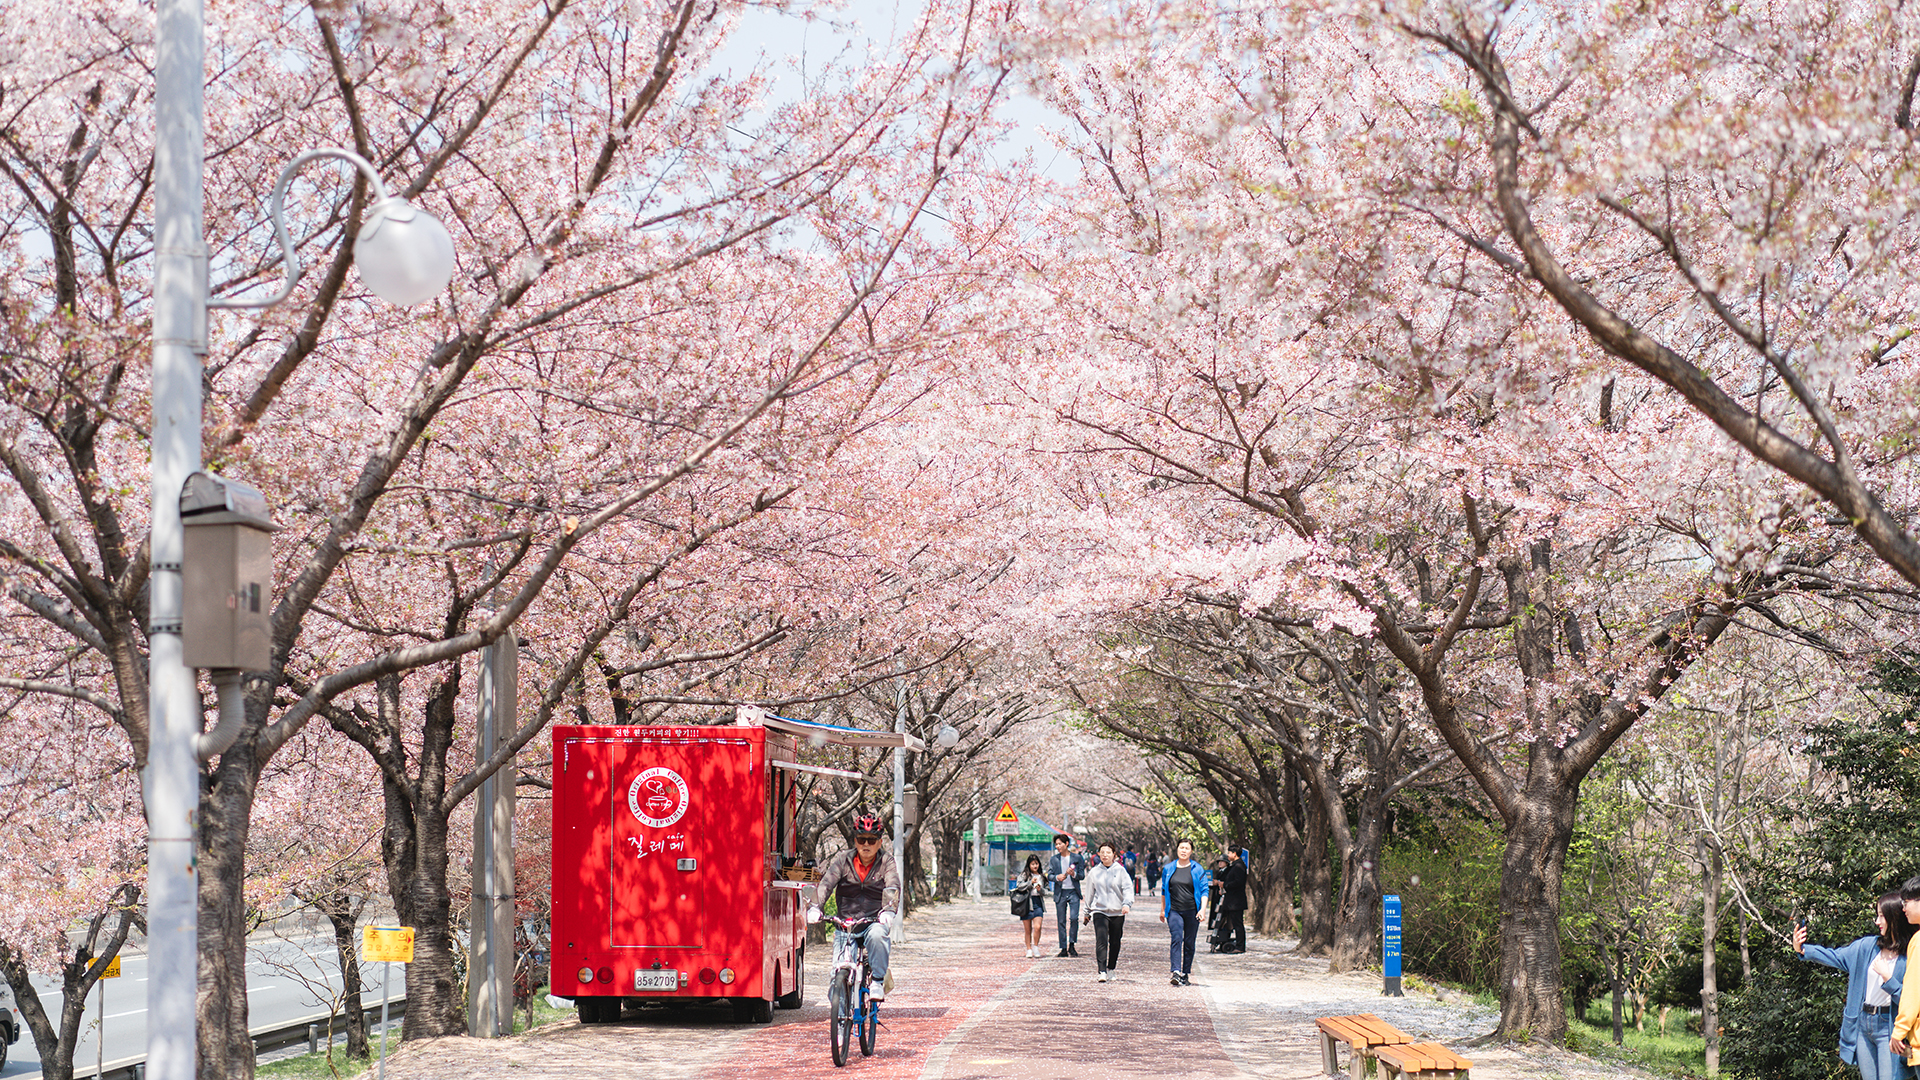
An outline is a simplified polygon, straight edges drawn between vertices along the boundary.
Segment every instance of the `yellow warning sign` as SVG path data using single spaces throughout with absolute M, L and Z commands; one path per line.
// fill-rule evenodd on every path
M 1019 822 L 1019 817 L 1009 801 L 1004 801 L 1002 806 L 993 819 L 997 822 Z
M 120 958 L 117 954 L 108 964 L 100 976 L 101 979 L 117 978 L 121 977 L 121 962 Z
M 415 930 L 410 927 L 383 927 L 370 925 L 364 928 L 361 960 L 372 962 L 392 962 L 409 963 L 413 960 Z

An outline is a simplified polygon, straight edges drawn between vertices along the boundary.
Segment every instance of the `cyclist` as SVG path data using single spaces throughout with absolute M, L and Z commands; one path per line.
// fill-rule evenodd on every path
M 853 936 L 866 942 L 873 982 L 869 997 L 883 1001 L 888 967 L 890 927 L 897 916 L 901 879 L 895 858 L 882 851 L 882 825 L 878 815 L 865 811 L 853 817 L 854 848 L 838 853 L 828 860 L 806 916 L 811 924 L 823 919 L 823 906 L 829 894 L 837 897 L 837 913 L 841 918 L 878 920 Z

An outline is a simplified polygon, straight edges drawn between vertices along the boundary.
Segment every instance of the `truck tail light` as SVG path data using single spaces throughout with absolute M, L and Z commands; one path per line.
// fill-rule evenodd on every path
M 603 984 L 611 984 L 613 980 L 613 970 L 609 967 L 602 967 L 598 969 L 596 976 L 597 981 Z
M 593 981 L 595 973 L 591 967 L 583 967 L 577 972 L 578 981 L 583 984 L 590 983 Z
M 735 979 L 735 973 L 733 969 L 729 968 L 723 968 L 719 973 L 719 978 L 722 984 L 732 984 Z
M 699 973 L 700 982 L 705 985 L 710 985 L 714 983 L 717 976 L 715 970 L 711 968 L 702 968 Z

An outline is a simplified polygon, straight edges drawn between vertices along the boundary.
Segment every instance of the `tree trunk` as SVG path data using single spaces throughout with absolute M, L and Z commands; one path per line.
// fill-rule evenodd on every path
M 1702 946 L 1702 1011 L 1701 1018 L 1704 1043 L 1704 1065 L 1707 1077 L 1716 1078 L 1719 1072 L 1720 1040 L 1718 1017 L 1717 947 L 1723 864 L 1720 850 L 1704 838 L 1700 844 L 1703 869 Z
M 1282 782 L 1255 794 L 1256 819 L 1250 828 L 1256 837 L 1248 862 L 1248 909 L 1246 916 L 1251 930 L 1270 935 L 1292 934 L 1295 930 L 1293 876 L 1298 845 L 1298 829 L 1288 797 L 1293 786 L 1291 768 L 1285 768 Z
M 467 1034 L 463 1000 L 456 975 L 456 949 L 452 929 L 452 908 L 448 880 L 448 817 L 427 806 L 420 811 L 388 782 L 387 823 L 382 850 L 399 924 L 415 928 L 414 961 L 405 967 L 407 1005 L 401 1038 L 405 1039 Z
M 1615 1045 L 1622 1045 L 1624 1040 L 1624 998 L 1625 992 L 1624 951 L 1619 941 L 1612 943 L 1612 962 L 1609 981 L 1610 982 L 1612 1013 L 1612 1040 Z
M 1551 748 L 1536 744 L 1525 790 L 1521 791 L 1517 817 L 1508 827 L 1502 864 L 1499 981 L 1503 990 L 1500 1034 L 1515 1040 L 1536 1039 L 1557 1044 L 1563 1041 L 1567 1030 L 1559 938 L 1562 876 L 1578 802 L 1578 783 L 1565 777 Z
M 1293 845 L 1285 842 L 1278 844 L 1268 842 L 1254 852 L 1249 874 L 1250 920 L 1254 929 L 1263 934 L 1278 936 L 1294 933 L 1298 926 L 1292 910 L 1295 902 L 1290 874 L 1295 861 Z
M 146 925 L 139 912 L 140 887 L 129 883 L 115 888 L 102 912 L 90 921 L 85 938 L 75 947 L 72 958 L 61 966 L 63 1004 L 57 1023 L 48 1016 L 27 969 L 14 950 L 0 942 L 0 978 L 11 989 L 19 1019 L 27 1027 L 39 1056 L 43 1080 L 71 1080 L 74 1071 L 73 1056 L 91 993 L 100 975 L 94 970 L 96 958 L 109 961 L 118 954 L 134 924 Z M 118 915 L 103 944 L 100 938 L 103 927 L 117 911 Z
M 1333 885 L 1328 848 L 1326 812 L 1317 799 L 1307 799 L 1305 807 L 1305 825 L 1302 836 L 1301 881 L 1301 919 L 1300 942 L 1296 951 L 1309 955 L 1325 955 L 1330 952 L 1333 939 Z
M 1364 803 L 1351 830 L 1348 850 L 1342 853 L 1339 900 L 1333 925 L 1329 973 L 1339 973 L 1359 969 L 1370 963 L 1376 955 L 1376 930 L 1379 925 L 1379 906 L 1382 893 L 1379 867 L 1386 817 L 1384 800 L 1377 797 Z
M 962 838 L 962 822 L 950 816 L 943 819 L 935 837 L 939 874 L 935 884 L 935 898 L 940 901 L 950 901 L 961 891 L 962 873 L 967 867 L 961 854 Z
M 355 938 L 357 905 L 349 895 L 336 889 L 320 897 L 319 906 L 328 919 L 334 933 L 338 961 L 343 977 L 342 1013 L 347 1039 L 346 1054 L 351 1059 L 370 1058 L 370 1047 L 362 1001 L 362 986 Z
M 1739 947 L 1741 966 L 1742 987 L 1750 985 L 1751 979 L 1751 964 L 1749 934 L 1749 917 L 1745 907 L 1737 908 L 1738 916 Z
M 246 977 L 247 938 L 251 927 L 245 895 L 245 858 L 250 835 L 250 814 L 259 775 L 252 757 L 261 728 L 250 706 L 247 726 L 239 739 L 222 754 L 211 785 L 201 798 L 197 847 L 199 876 L 197 1032 L 198 1077 L 202 1080 L 252 1080 L 256 1065 L 254 1045 L 250 1037 Z
M 926 875 L 923 867 L 919 839 L 919 825 L 906 831 L 902 838 L 907 851 L 899 854 L 898 859 L 902 880 L 901 913 L 903 917 L 926 900 Z

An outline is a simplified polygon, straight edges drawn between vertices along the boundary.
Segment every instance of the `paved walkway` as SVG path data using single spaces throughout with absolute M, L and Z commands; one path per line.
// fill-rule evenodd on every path
M 1244 956 L 1197 956 L 1192 987 L 1174 988 L 1167 983 L 1167 939 L 1152 903 L 1130 918 L 1116 981 L 1099 984 L 1089 958 L 1025 960 L 1018 930 L 1002 903 L 959 903 L 931 908 L 910 919 L 906 943 L 895 949 L 897 985 L 884 1007 L 877 1053 L 836 1070 L 828 1054 L 823 952 L 810 948 L 805 1007 L 776 1013 L 772 1025 L 735 1025 L 725 1010 L 646 1010 L 616 1025 L 553 1024 L 510 1039 L 426 1039 L 402 1045 L 387 1063 L 390 1080 L 462 1080 L 474 1076 L 508 1076 L 525 1080 L 755 1078 L 861 1077 L 865 1080 L 974 1080 L 1076 1076 L 1127 1078 L 1189 1077 L 1310 1079 L 1321 1075 L 1313 1017 L 1371 1011 L 1415 1035 L 1456 1045 L 1493 1029 L 1498 1015 L 1468 1002 L 1418 994 L 1382 999 L 1377 974 L 1326 975 L 1324 962 L 1290 956 L 1291 941 L 1251 940 Z M 1630 1074 L 1615 1065 L 1561 1052 L 1471 1046 L 1474 1080 L 1608 1080 Z M 1083 927 L 1082 953 L 1091 954 L 1091 929 Z M 1055 941 L 1050 914 L 1045 939 Z

